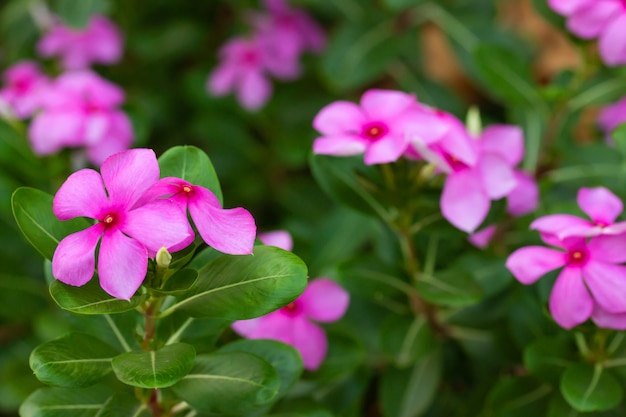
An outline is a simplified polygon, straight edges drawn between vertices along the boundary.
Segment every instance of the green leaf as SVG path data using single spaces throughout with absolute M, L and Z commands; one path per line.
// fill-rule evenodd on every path
M 32 246 L 47 259 L 51 259 L 59 242 L 68 235 L 88 227 L 89 223 L 84 218 L 78 218 L 62 222 L 56 218 L 52 210 L 53 196 L 33 188 L 21 187 L 14 192 L 11 200 L 14 217 L 21 231 Z
M 119 353 L 115 349 L 96 338 L 87 334 L 77 333 L 71 333 L 52 341 L 44 343 L 36 348 L 30 355 L 30 366 L 39 380 L 47 384 L 65 387 L 86 387 L 96 383 L 111 372 L 111 359 Z
M 615 129 L 613 131 L 611 135 L 615 145 L 617 149 L 621 154 L 622 158 L 626 158 L 626 123 L 622 123 Z
M 548 338 L 540 339 L 527 346 L 524 350 L 524 364 L 530 373 L 552 383 L 557 383 L 565 369 L 571 365 L 574 358 L 575 349 L 572 349 L 572 341 L 565 338 Z
M 192 269 L 186 268 L 175 273 L 170 277 L 166 281 L 162 288 L 152 289 L 154 292 L 167 295 L 179 295 L 189 290 L 196 282 L 198 278 L 198 272 Z
M 95 417 L 111 393 L 108 388 L 98 386 L 86 388 L 45 388 L 39 389 L 31 394 L 24 402 L 19 409 L 19 415 L 22 417 Z
M 103 405 L 96 417 L 152 417 L 152 413 L 148 408 L 148 407 L 133 396 L 123 393 L 116 393 L 107 400 Z
M 415 417 L 423 414 L 434 399 L 442 375 L 443 357 L 438 348 L 422 359 L 412 367 L 404 370 L 389 368 L 383 376 L 380 387 L 380 398 L 382 410 L 384 417 Z
M 82 0 L 78 1 L 72 0 L 56 0 L 54 3 L 54 10 L 61 18 L 63 22 L 76 29 L 82 29 L 86 27 L 89 19 L 92 15 L 105 13 L 110 7 L 109 0 Z
M 196 354 L 193 346 L 182 343 L 175 343 L 164 347 L 156 351 L 137 351 L 127 352 L 117 356 L 112 361 L 112 367 L 118 379 L 122 382 L 132 386 L 144 388 L 162 388 L 171 386 L 188 374 L 193 365 Z
M 222 193 L 219 181 L 212 163 L 208 156 L 203 151 L 198 148 L 193 146 L 186 145 L 171 148 L 161 155 L 158 160 L 161 171 L 161 178 L 172 177 L 180 178 L 194 185 L 202 186 L 212 191 L 222 204 Z
M 579 93 L 568 102 L 568 108 L 572 113 L 586 108 L 593 105 L 605 104 L 623 97 L 626 92 L 626 86 L 621 78 L 617 77 L 602 77 L 591 81 L 591 83 L 583 85 Z
M 546 410 L 550 396 L 554 389 L 551 385 L 541 383 L 535 379 L 530 377 L 514 378 L 509 377 L 501 379 L 497 382 L 489 394 L 487 401 L 488 406 L 496 417 L 526 417 L 530 415 L 540 416 L 545 415 Z
M 62 308 L 71 312 L 79 314 L 108 314 L 119 313 L 131 310 L 137 307 L 144 299 L 146 295 L 135 295 L 129 300 L 121 300 L 111 296 L 100 287 L 97 274 L 86 284 L 80 287 L 76 287 L 65 284 L 59 281 L 53 281 L 50 285 L 50 293 L 55 302 Z
M 230 352 L 199 356 L 189 374 L 176 384 L 172 388 L 177 395 L 196 409 L 203 412 L 234 414 L 253 410 L 272 401 L 279 391 L 280 379 L 275 369 L 266 361 L 258 356 L 242 352 Z
M 253 255 L 242 256 L 222 255 L 209 263 L 199 271 L 199 277 L 196 285 L 180 300 L 163 314 L 174 311 L 183 311 L 193 317 L 213 317 L 234 320 L 250 319 L 269 313 L 293 301 L 306 288 L 307 270 L 305 265 L 296 255 L 275 247 L 263 246 L 255 246 Z
M 400 11 L 418 5 L 424 1 L 422 0 L 383 0 L 387 8 L 392 11 Z
M 482 291 L 480 287 L 473 279 L 469 273 L 460 269 L 451 269 L 437 273 L 435 277 L 425 274 L 421 274 L 415 286 L 422 297 L 428 301 L 441 306 L 456 307 L 463 307 L 475 304 L 482 299 Z
M 12 322 L 26 321 L 31 320 L 45 308 L 47 304 L 46 286 L 39 281 L 28 277 L 5 275 L 0 273 L 0 320 L 7 319 Z
M 408 317 L 404 316 L 391 315 L 382 327 L 381 338 L 381 346 L 383 350 L 394 362 L 398 368 L 405 368 L 413 364 L 432 350 L 436 345 L 433 333 L 423 316 Z
M 615 407 L 622 401 L 623 395 L 623 389 L 621 385 L 610 373 L 603 369 L 601 364 L 592 365 L 585 363 L 576 363 L 568 368 L 562 376 L 560 384 L 561 391 L 565 399 L 572 407 L 581 412 L 610 410 Z
M 314 377 L 317 380 L 322 382 L 339 380 L 344 377 L 351 374 L 364 362 L 366 354 L 360 340 L 343 333 L 331 331 L 327 331 L 328 345 L 328 352 L 321 365 L 315 372 Z

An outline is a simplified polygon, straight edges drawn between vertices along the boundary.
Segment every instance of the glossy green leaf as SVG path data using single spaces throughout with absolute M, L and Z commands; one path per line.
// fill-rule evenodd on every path
M 57 339 L 44 343 L 36 348 L 30 355 L 30 366 L 39 380 L 47 384 L 65 387 L 86 387 L 96 383 L 111 372 L 111 359 L 119 353 L 115 349 L 96 338 L 87 334 L 77 333 L 71 333 Z
M 423 316 L 416 316 L 414 317 L 391 315 L 382 327 L 381 338 L 381 346 L 386 354 L 392 359 L 398 368 L 404 368 L 413 364 L 433 349 L 436 345 L 433 333 Z
M 255 246 L 253 255 L 243 256 L 223 255 L 212 261 L 199 271 L 197 284 L 167 311 L 183 311 L 193 317 L 213 317 L 234 320 L 249 319 L 271 312 L 293 301 L 306 287 L 307 269 L 304 263 L 295 255 L 275 247 L 263 246 Z
M 41 388 L 34 392 L 24 401 L 19 410 L 20 417 L 95 417 L 111 394 L 110 389 L 100 386 L 85 388 Z
M 180 178 L 194 185 L 198 185 L 206 188 L 214 193 L 221 203 L 222 201 L 222 194 L 220 184 L 216 173 L 212 163 L 208 156 L 203 151 L 198 148 L 193 146 L 186 145 L 171 148 L 161 155 L 158 160 L 161 171 L 161 177 L 173 177 Z
M 423 358 L 412 367 L 407 369 L 401 370 L 390 368 L 384 374 L 381 382 L 379 394 L 384 417 L 415 417 L 423 414 L 434 399 L 442 375 L 443 359 L 441 352 L 438 348 Z
M 52 206 L 53 196 L 33 188 L 25 187 L 21 187 L 14 192 L 11 200 L 14 217 L 21 231 L 32 246 L 47 259 L 51 260 L 58 243 L 65 237 L 70 234 L 88 227 L 89 223 L 84 218 L 79 218 L 66 221 L 61 221 L 57 219 L 52 210 Z
M 161 294 L 172 295 L 176 295 L 181 294 L 189 290 L 196 282 L 198 278 L 198 272 L 192 269 L 187 268 L 178 271 L 168 278 L 162 288 L 153 289 L 153 291 Z
M 543 384 L 535 378 L 528 377 L 516 378 L 509 377 L 500 379 L 495 385 L 489 394 L 487 401 L 488 407 L 495 417 L 514 417 L 541 416 L 545 415 L 550 397 L 556 388 L 548 384 Z
M 162 388 L 171 386 L 188 374 L 193 365 L 196 354 L 193 346 L 182 343 L 175 343 L 164 347 L 156 351 L 137 351 L 127 352 L 117 356 L 112 361 L 112 366 L 116 376 L 122 382 L 132 386 L 144 388 Z
M 524 352 L 524 364 L 530 373 L 553 383 L 557 383 L 565 369 L 569 367 L 575 357 L 575 349 L 571 340 L 560 338 L 545 338 L 538 340 L 527 346 Z
M 136 397 L 123 393 L 116 393 L 107 400 L 103 405 L 96 417 L 153 417 L 152 413 L 145 404 L 139 401 Z
M 92 15 L 105 13 L 109 9 L 110 5 L 108 0 L 82 0 L 78 1 L 72 0 L 57 0 L 53 2 L 55 11 L 61 18 L 63 22 L 76 29 L 84 29 Z
M 275 369 L 266 361 L 260 357 L 252 354 L 241 352 L 229 352 L 198 356 L 195 364 L 187 376 L 172 387 L 175 393 L 194 408 L 203 412 L 234 414 L 250 411 L 271 402 L 280 390 L 280 379 Z
M 428 301 L 441 306 L 458 307 L 462 307 L 472 305 L 478 302 L 482 299 L 482 291 L 480 287 L 473 279 L 469 273 L 460 269 L 452 269 L 439 272 L 432 276 L 425 274 L 421 274 L 418 281 L 415 283 L 415 287 L 422 297 Z
M 562 377 L 560 383 L 560 388 L 563 395 L 567 402 L 575 409 L 582 412 L 610 410 L 615 407 L 622 401 L 623 395 L 623 388 L 616 378 L 607 371 L 603 369 L 601 364 L 593 365 L 585 363 L 577 363 L 567 368 Z
M 131 310 L 135 308 L 142 302 L 145 297 L 144 295 L 135 295 L 128 301 L 115 298 L 104 291 L 99 284 L 98 277 L 94 276 L 86 285 L 79 287 L 71 286 L 55 280 L 50 285 L 50 293 L 55 302 L 62 308 L 71 312 L 79 314 L 108 314 L 119 313 Z

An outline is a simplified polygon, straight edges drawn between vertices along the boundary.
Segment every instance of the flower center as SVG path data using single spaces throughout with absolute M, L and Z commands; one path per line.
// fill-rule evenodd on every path
M 188 194 L 191 193 L 192 189 L 193 188 L 189 185 L 184 185 L 182 188 L 182 190 L 183 192 Z
M 243 62 L 243 64 L 247 64 L 252 66 L 257 65 L 259 59 L 256 51 L 252 49 L 248 49 L 250 50 L 245 51 L 241 58 Z
M 379 122 L 371 122 L 363 126 L 362 136 L 372 141 L 376 141 L 387 134 L 389 130 L 387 126 L 383 123 Z
M 109 213 L 111 214 L 107 214 L 102 220 L 102 224 L 103 222 L 107 228 L 110 227 L 114 226 L 117 222 L 118 219 L 116 215 Z
M 13 85 L 15 89 L 16 89 L 18 93 L 25 93 L 29 90 L 30 85 L 29 81 L 25 79 L 19 79 L 15 81 Z
M 450 166 L 452 170 L 456 172 L 461 170 L 467 168 L 467 165 L 463 162 L 455 157 L 446 153 L 444 156 L 446 161 Z
M 605 227 L 609 226 L 610 223 L 605 222 L 601 221 L 595 221 L 594 224 L 599 227 L 601 228 L 605 228 Z
M 588 258 L 588 254 L 586 250 L 584 249 L 576 249 L 568 252 L 567 257 L 567 263 L 570 265 L 583 265 L 587 262 Z
M 295 301 L 294 301 L 283 307 L 283 310 L 287 315 L 292 316 L 296 315 L 299 311 L 300 310 L 299 307 Z

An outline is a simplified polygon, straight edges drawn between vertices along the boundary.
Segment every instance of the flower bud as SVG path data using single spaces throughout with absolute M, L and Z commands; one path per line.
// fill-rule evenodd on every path
M 171 263 L 172 257 L 171 255 L 165 247 L 161 247 L 158 251 L 156 255 L 156 263 L 158 268 L 167 269 Z

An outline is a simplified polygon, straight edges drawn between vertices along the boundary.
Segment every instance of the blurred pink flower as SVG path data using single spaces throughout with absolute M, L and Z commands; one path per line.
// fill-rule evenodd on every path
M 231 327 L 239 334 L 250 339 L 274 339 L 292 345 L 301 353 L 306 370 L 316 370 L 320 366 L 327 353 L 327 339 L 324 330 L 313 322 L 331 322 L 339 320 L 346 312 L 349 302 L 349 294 L 331 279 L 319 278 L 311 282 L 299 298 L 288 305 L 264 316 L 248 320 L 235 321 Z
M 137 204 L 143 193 L 159 180 L 159 167 L 154 152 L 149 149 L 133 149 L 113 155 L 102 164 L 101 174 L 91 169 L 82 169 L 69 176 L 57 192 L 53 201 L 53 212 L 61 221 L 81 217 L 95 219 L 96 223 L 88 228 L 65 237 L 56 248 L 52 261 L 52 275 L 60 281 L 73 286 L 83 286 L 93 277 L 95 266 L 95 252 L 99 242 L 98 263 L 98 273 L 101 287 L 112 296 L 121 299 L 130 299 L 144 280 L 147 270 L 148 257 L 153 256 L 162 246 L 169 249 L 189 238 L 186 213 L 177 205 L 168 200 L 158 200 L 142 205 Z
M 526 285 L 533 283 L 548 272 L 563 267 L 552 289 L 549 302 L 550 311 L 556 322 L 562 327 L 568 329 L 584 322 L 591 317 L 597 305 L 601 312 L 596 311 L 596 317 L 602 317 L 602 312 L 613 314 L 626 314 L 626 266 L 618 265 L 626 260 L 626 235 L 600 236 L 586 242 L 585 238 L 571 237 L 559 241 L 554 235 L 542 235 L 545 242 L 563 249 L 564 251 L 538 246 L 531 246 L 518 249 L 507 258 L 506 265 L 517 280 Z
M 127 116 L 117 108 L 124 101 L 124 93 L 119 87 L 101 78 L 95 73 L 88 70 L 80 70 L 66 73 L 58 77 L 42 95 L 42 110 L 34 119 L 29 128 L 29 138 L 34 151 L 37 155 L 47 155 L 58 152 L 62 147 L 85 147 L 89 158 L 98 167 L 109 155 L 128 149 L 133 141 L 132 126 Z
M 483 249 L 488 246 L 488 245 L 494 236 L 497 230 L 497 225 L 493 224 L 494 225 L 489 225 L 482 229 L 468 236 L 468 241 L 473 245 L 478 248 Z
M 621 124 L 626 122 L 626 97 L 623 98 L 612 104 L 605 106 L 601 111 L 598 118 L 598 123 L 604 132 L 607 143 L 613 144 L 613 140 L 611 136 L 612 131 L 617 128 Z
M 53 26 L 47 34 L 38 42 L 37 49 L 40 55 L 44 57 L 50 57 L 57 56 L 61 58 L 62 65 L 66 69 L 83 69 L 89 67 L 92 63 L 109 64 L 118 62 L 121 58 L 123 50 L 122 45 L 122 36 L 117 26 L 110 20 L 103 16 L 92 16 L 87 25 L 84 29 L 74 29 L 60 23 Z
M 204 187 L 192 184 L 179 178 L 167 177 L 160 180 L 145 193 L 140 202 L 153 201 L 165 198 L 172 201 L 184 211 L 188 210 L 195 225 L 203 240 L 210 246 L 224 253 L 237 255 L 252 254 L 256 232 L 256 227 L 254 219 L 250 213 L 244 208 L 223 209 L 218 199 L 211 191 Z M 173 247 L 174 251 L 182 249 L 191 243 L 194 238 L 194 231 L 189 227 L 190 238 Z
M 622 0 L 548 0 L 549 5 L 557 12 L 567 17 L 567 28 L 577 36 L 586 39 L 599 39 L 599 51 L 604 62 L 610 66 L 626 64 L 626 3 Z
M 30 117 L 41 105 L 41 97 L 50 82 L 47 76 L 40 72 L 39 67 L 35 62 L 29 61 L 22 61 L 13 65 L 6 70 L 3 75 L 4 86 L 0 91 L 0 98 L 6 102 L 17 118 L 22 119 Z
M 259 240 L 265 245 L 277 247 L 287 251 L 291 251 L 293 247 L 293 240 L 289 232 L 282 230 L 273 231 L 262 233 L 258 235 Z

